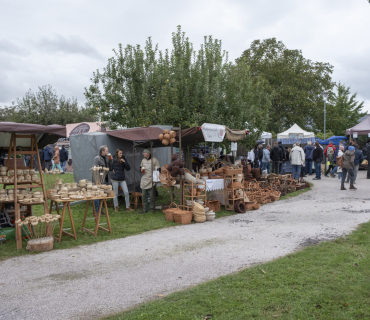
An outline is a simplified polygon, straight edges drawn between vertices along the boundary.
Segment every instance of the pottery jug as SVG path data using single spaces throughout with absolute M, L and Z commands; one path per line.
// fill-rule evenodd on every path
M 30 181 L 31 179 L 31 175 L 29 174 L 28 173 L 25 177 L 26 182 L 27 181 Z

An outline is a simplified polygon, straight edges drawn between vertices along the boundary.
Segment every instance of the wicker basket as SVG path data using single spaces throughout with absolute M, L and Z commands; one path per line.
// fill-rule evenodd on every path
M 206 202 L 206 206 L 210 208 L 209 209 L 215 212 L 217 212 L 221 211 L 221 205 L 219 200 L 217 200 L 215 196 L 211 196 Z M 215 198 L 215 200 L 210 200 L 211 198 Z
M 171 202 L 168 209 L 163 210 L 164 213 L 167 221 L 174 221 L 174 219 L 173 215 L 175 210 L 177 210 L 178 207 L 177 207 L 176 203 L 172 202 Z M 171 204 L 172 205 L 176 206 L 173 208 L 171 208 Z
M 190 224 L 192 220 L 193 214 L 190 207 L 182 205 L 179 205 L 177 209 L 174 210 L 173 214 L 174 220 L 176 223 L 185 224 Z
M 232 175 L 243 174 L 243 170 L 242 168 L 238 169 L 235 169 L 231 167 L 223 167 L 223 171 L 224 175 Z
M 253 207 L 254 210 L 258 210 L 260 208 L 260 204 L 259 203 L 255 203 Z
M 246 202 L 245 205 L 247 210 L 253 209 L 255 204 L 255 202 L 253 201 L 251 202 Z

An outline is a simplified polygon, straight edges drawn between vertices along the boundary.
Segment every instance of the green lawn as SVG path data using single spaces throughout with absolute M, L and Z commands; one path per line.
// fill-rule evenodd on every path
M 158 210 L 153 213 L 139 214 L 141 207 L 136 211 L 128 212 L 124 210 L 125 206 L 124 198 L 120 198 L 120 211 L 115 213 L 113 207 L 108 207 L 112 230 L 112 234 L 99 229 L 97 237 L 81 230 L 82 222 L 85 209 L 85 203 L 71 206 L 71 210 L 74 218 L 74 223 L 77 235 L 77 240 L 63 234 L 61 243 L 54 242 L 54 249 L 62 249 L 99 242 L 102 241 L 125 237 L 142 233 L 148 231 L 178 225 L 174 222 L 166 221 L 162 210 Z M 16 244 L 14 239 L 0 245 L 0 260 L 15 256 L 30 254 L 38 254 L 36 253 L 30 253 L 25 250 L 26 244 L 26 240 L 24 240 L 22 250 L 16 250 Z M 158 188 L 159 195 L 156 199 L 156 203 L 160 204 L 169 203 L 170 199 L 170 189 Z M 58 177 L 52 177 L 44 174 L 45 183 L 51 186 L 55 178 L 62 178 L 64 183 L 73 182 L 73 174 L 65 174 Z M 91 203 L 90 206 L 90 212 L 88 216 L 89 219 L 86 224 L 86 228 L 91 229 L 95 228 L 95 221 L 93 218 Z M 42 205 L 33 206 L 33 214 L 39 216 L 44 214 L 44 209 Z M 232 211 L 225 211 L 222 206 L 222 211 L 216 213 L 216 218 L 237 214 Z M 64 224 L 63 229 L 67 229 L 71 227 L 67 212 Z M 288 196 L 294 196 L 311 189 L 305 189 L 302 191 L 297 191 L 281 198 L 282 199 Z M 106 218 L 102 216 L 99 224 L 106 223 Z M 56 227 L 54 233 L 55 237 L 60 228 Z M 54 209 L 52 214 L 57 214 Z M 102 225 L 104 228 L 108 225 Z M 72 230 L 66 230 L 68 233 Z
M 131 310 L 105 318 L 106 320 L 163 319 L 189 320 L 194 319 L 229 320 L 240 319 L 333 319 L 337 320 L 362 319 L 370 319 L 370 222 L 360 226 L 358 230 L 346 237 L 329 242 L 323 242 L 316 246 L 306 248 L 299 252 L 285 256 L 274 261 L 246 269 L 235 274 L 221 277 L 215 280 L 204 283 L 187 290 L 178 292 L 148 303 L 143 304 Z

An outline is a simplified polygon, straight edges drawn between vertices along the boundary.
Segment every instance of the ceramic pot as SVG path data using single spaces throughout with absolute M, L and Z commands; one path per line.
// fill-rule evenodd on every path
M 0 166 L 0 171 L 3 172 L 7 172 L 7 170 L 8 168 L 4 166 L 2 166 L 1 168 Z
M 24 189 L 23 190 L 22 189 L 20 193 L 23 195 L 24 195 L 28 192 Z
M 31 179 L 32 181 L 36 181 L 38 178 L 38 176 L 34 174 L 31 176 Z
M 87 179 L 82 179 L 78 182 L 81 184 L 82 182 L 82 184 L 86 184 L 87 183 Z
M 24 181 L 24 176 L 22 175 L 18 176 L 17 177 L 17 181 Z
M 13 176 L 14 174 L 14 170 L 8 170 L 8 174 L 9 176 Z
M 25 194 L 24 197 L 24 199 L 31 199 L 32 198 L 32 194 Z
M 19 200 L 23 200 L 24 199 L 24 195 L 20 194 L 18 195 L 17 196 L 18 201 Z
M 25 175 L 29 174 L 29 169 L 25 169 L 24 171 L 23 169 L 23 174 Z
M 7 193 L 7 190 L 5 189 L 0 189 L 0 195 L 3 195 Z
M 7 176 L 7 172 L 5 171 L 1 171 L 0 174 L 2 176 Z
M 68 190 L 69 189 L 71 188 L 71 183 L 66 183 L 65 186 Z
M 98 189 L 98 186 L 94 186 L 96 185 L 92 186 L 92 190 L 95 191 Z
M 61 179 L 56 179 L 56 184 L 62 184 L 63 182 L 63 180 Z
M 17 170 L 17 175 L 23 175 L 23 170 Z
M 8 195 L 9 201 L 13 201 L 14 199 L 14 194 L 10 194 Z
M 30 181 L 31 179 L 31 175 L 29 174 L 28 173 L 25 177 L 26 182 L 27 181 Z
M 77 182 L 76 184 L 75 182 L 71 184 L 72 189 L 73 188 L 77 188 Z
M 9 178 L 8 177 L 4 177 L 3 180 L 4 183 L 8 183 L 9 182 Z
M 14 194 L 14 189 L 9 189 L 8 192 L 8 194 Z
M 30 169 L 29 172 L 29 174 L 34 175 L 36 174 L 36 171 L 34 169 Z

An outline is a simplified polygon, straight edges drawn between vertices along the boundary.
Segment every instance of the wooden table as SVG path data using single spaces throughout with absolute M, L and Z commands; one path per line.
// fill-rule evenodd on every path
M 88 232 L 92 234 L 96 237 L 99 229 L 112 233 L 107 206 L 106 200 L 111 198 L 106 197 L 102 198 L 86 199 L 86 207 L 82 226 L 82 230 Z M 59 218 L 60 228 L 59 232 L 58 237 L 53 237 L 59 242 L 61 242 L 62 234 L 68 235 L 76 240 L 77 238 L 76 232 L 75 228 L 72 214 L 70 206 L 70 203 L 76 201 L 75 199 L 65 200 L 49 198 L 51 200 L 50 204 L 50 208 L 49 212 L 51 213 L 53 204 L 55 203 L 56 210 L 58 215 L 60 215 L 59 206 L 58 208 L 58 203 L 62 203 L 63 207 L 61 217 Z M 88 207 L 91 200 L 93 207 L 93 211 L 95 219 L 95 231 L 85 228 L 85 224 L 87 215 Z M 99 225 L 103 202 L 105 207 L 108 226 L 109 229 L 104 228 Z M 63 230 L 64 221 L 66 214 L 66 209 L 68 209 L 69 216 L 71 224 L 73 234 Z M 96 212 L 95 207 L 93 200 L 101 200 L 98 212 Z

